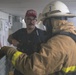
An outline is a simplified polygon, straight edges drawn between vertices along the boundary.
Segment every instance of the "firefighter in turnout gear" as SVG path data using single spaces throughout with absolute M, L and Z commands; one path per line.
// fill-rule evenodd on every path
M 50 36 L 46 43 L 41 44 L 41 48 L 39 53 L 36 53 L 36 52 L 29 56 L 25 53 L 23 53 L 11 47 L 5 46 L 1 48 L 1 52 L 0 53 L 2 53 L 6 55 L 7 55 L 7 56 L 11 61 L 15 68 L 25 75 L 76 75 L 76 58 L 75 60 L 76 56 L 76 38 L 75 40 L 76 36 L 75 28 L 73 24 L 73 23 L 67 21 L 68 17 L 69 18 L 75 17 L 75 15 L 70 13 L 67 7 L 63 2 L 59 1 L 54 1 L 56 2 L 52 2 L 46 6 L 41 15 L 41 16 L 40 20 L 42 21 L 44 25 L 50 27 L 48 28 L 47 29 L 51 28 L 50 29 Z

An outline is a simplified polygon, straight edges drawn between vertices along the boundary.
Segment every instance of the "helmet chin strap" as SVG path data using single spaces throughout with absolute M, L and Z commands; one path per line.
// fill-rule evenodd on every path
M 46 28 L 46 30 L 47 38 L 48 38 L 52 37 L 53 33 L 52 35 L 52 27 L 51 20 L 52 19 L 48 18 L 44 20 L 43 24 Z
M 48 37 L 52 37 L 53 33 L 52 32 L 52 25 L 46 25 L 46 30 Z

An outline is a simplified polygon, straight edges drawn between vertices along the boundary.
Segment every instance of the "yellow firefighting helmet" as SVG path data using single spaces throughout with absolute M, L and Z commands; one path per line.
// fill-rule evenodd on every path
M 44 9 L 42 13 L 40 13 L 39 18 L 41 20 L 46 19 L 44 18 L 55 17 L 71 17 L 69 18 L 74 17 L 76 16 L 75 14 L 71 14 L 68 8 L 63 2 L 59 1 L 54 1 L 50 3 L 44 8 Z

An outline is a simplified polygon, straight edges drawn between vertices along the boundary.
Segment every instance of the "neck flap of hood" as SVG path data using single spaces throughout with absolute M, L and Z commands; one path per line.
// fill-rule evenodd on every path
M 55 20 L 53 24 L 53 28 L 52 32 L 55 33 L 62 31 L 69 32 L 75 34 L 76 34 L 76 30 L 74 25 L 72 25 L 74 24 L 65 20 Z

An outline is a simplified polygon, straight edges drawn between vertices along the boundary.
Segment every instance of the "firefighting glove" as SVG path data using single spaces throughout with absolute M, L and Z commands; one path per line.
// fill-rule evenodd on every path
M 0 48 L 0 59 L 5 55 Z
M 7 52 L 10 47 L 5 46 L 1 48 L 0 51 L 0 59 L 7 54 Z
M 2 58 L 5 54 L 6 56 L 8 51 L 11 55 L 11 53 L 15 53 L 16 51 L 14 48 L 6 46 L 5 46 L 1 48 L 0 53 L 0 58 Z

